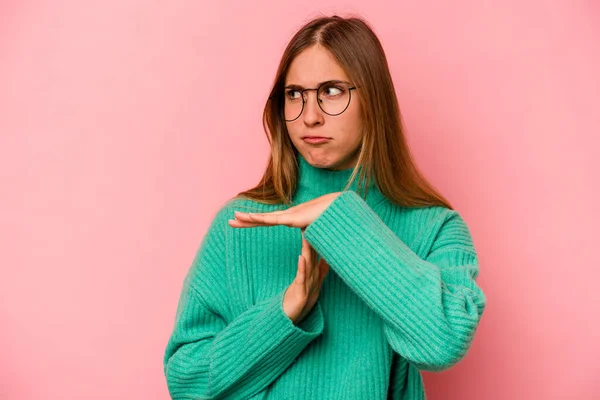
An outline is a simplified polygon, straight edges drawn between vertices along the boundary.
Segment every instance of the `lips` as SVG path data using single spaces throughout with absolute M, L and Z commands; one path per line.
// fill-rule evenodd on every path
M 324 143 L 330 140 L 329 138 L 316 136 L 306 136 L 302 139 L 306 142 L 312 144 L 317 144 Z

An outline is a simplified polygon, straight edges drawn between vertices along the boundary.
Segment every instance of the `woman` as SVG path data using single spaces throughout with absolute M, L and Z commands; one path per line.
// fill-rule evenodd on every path
M 165 351 L 164 370 L 171 398 L 292 399 L 425 399 L 421 370 L 442 371 L 457 363 L 467 353 L 485 307 L 485 295 L 476 283 L 478 259 L 468 227 L 462 218 L 416 169 L 404 137 L 398 104 L 382 45 L 364 19 L 334 16 L 314 19 L 299 30 L 285 50 L 264 113 L 265 128 L 271 147 L 270 161 L 260 184 L 228 201 L 214 217 L 186 277 L 179 302 L 174 329 Z

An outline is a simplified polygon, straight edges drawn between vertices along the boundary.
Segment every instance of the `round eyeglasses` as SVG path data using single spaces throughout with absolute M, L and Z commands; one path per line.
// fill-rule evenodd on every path
M 304 92 L 313 90 L 317 91 L 317 103 L 322 111 L 327 114 L 333 116 L 339 115 L 347 109 L 351 100 L 351 91 L 357 88 L 348 83 L 343 81 L 334 80 L 321 83 L 317 88 L 311 88 L 303 89 L 299 87 L 293 86 L 286 87 L 284 98 L 284 117 L 287 122 L 291 122 L 299 118 L 303 111 L 306 101 Z

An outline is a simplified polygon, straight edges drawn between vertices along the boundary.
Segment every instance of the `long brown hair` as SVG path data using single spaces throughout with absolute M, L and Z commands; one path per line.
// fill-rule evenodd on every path
M 374 178 L 379 189 L 390 201 L 405 207 L 442 206 L 452 209 L 450 204 L 425 178 L 415 164 L 406 141 L 397 98 L 382 45 L 368 23 L 360 17 L 342 17 L 335 15 L 318 17 L 306 23 L 293 37 L 283 53 L 270 94 L 263 111 L 263 126 L 271 147 L 270 158 L 266 171 L 258 185 L 240 193 L 235 198 L 245 198 L 266 204 L 290 204 L 296 187 L 298 166 L 296 157 L 297 151 L 290 140 L 283 115 L 285 78 L 291 63 L 298 54 L 314 45 L 319 45 L 331 52 L 360 93 L 364 133 L 357 164 L 348 183 L 347 189 L 354 180 L 360 167 L 359 187 L 363 190 L 368 187 L 370 179 Z

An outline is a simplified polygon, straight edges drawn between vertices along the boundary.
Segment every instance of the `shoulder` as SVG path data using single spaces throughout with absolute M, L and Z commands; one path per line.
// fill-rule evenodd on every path
M 381 213 L 389 215 L 406 229 L 418 232 L 425 230 L 430 230 L 436 226 L 441 224 L 445 221 L 454 218 L 460 218 L 460 214 L 456 211 L 443 206 L 429 206 L 409 207 L 396 204 L 386 197 L 382 202 L 378 203 L 374 209 L 381 209 Z
M 435 206 L 428 210 L 424 210 L 425 215 L 427 215 L 424 233 L 426 239 L 428 243 L 428 254 L 441 250 L 448 251 L 454 251 L 458 250 L 476 254 L 474 243 L 471 231 L 466 221 L 460 212 L 440 206 Z
M 466 222 L 460 213 L 456 210 L 441 206 L 411 207 L 404 207 L 392 204 L 387 206 L 394 208 L 396 213 L 401 215 L 401 218 L 410 225 L 418 229 L 425 229 L 429 231 L 433 230 L 437 232 L 443 226 L 453 225 L 454 226 L 466 226 Z

